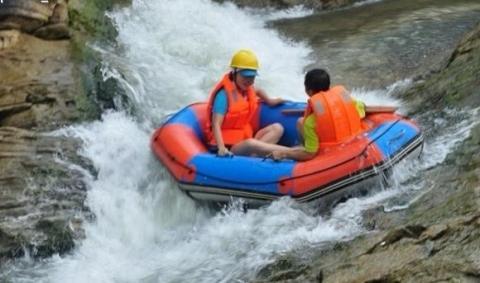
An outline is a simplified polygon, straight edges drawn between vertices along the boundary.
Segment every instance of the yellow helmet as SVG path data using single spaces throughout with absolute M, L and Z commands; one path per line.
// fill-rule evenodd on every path
M 243 49 L 239 50 L 233 55 L 231 60 L 230 67 L 234 68 L 245 69 L 249 69 L 256 70 L 260 67 L 259 66 L 258 60 L 254 52 L 248 49 Z

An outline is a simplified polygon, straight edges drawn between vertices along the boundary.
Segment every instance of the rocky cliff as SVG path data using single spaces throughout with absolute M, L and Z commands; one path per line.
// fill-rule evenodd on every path
M 88 172 L 83 168 L 91 168 L 88 161 L 77 155 L 78 141 L 52 135 L 47 132 L 75 122 L 98 118 L 101 112 L 101 97 L 108 97 L 108 89 L 102 87 L 103 79 L 98 73 L 98 62 L 86 44 L 95 37 L 112 38 L 113 30 L 104 12 L 112 7 L 114 1 L 51 0 L 44 3 L 33 0 L 4 0 L 0 6 L 0 121 L 0 231 L 0 261 L 20 256 L 28 252 L 34 257 L 43 257 L 58 253 L 62 254 L 73 248 L 75 238 L 82 237 L 81 221 L 91 216 L 84 203 L 87 189 L 83 179 L 95 173 L 93 169 Z

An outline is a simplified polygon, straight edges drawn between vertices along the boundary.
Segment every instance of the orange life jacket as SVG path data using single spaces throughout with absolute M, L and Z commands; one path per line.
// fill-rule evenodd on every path
M 222 135 L 225 145 L 232 145 L 249 138 L 253 137 L 253 130 L 250 122 L 256 111 L 257 107 L 257 98 L 255 90 L 252 85 L 246 90 L 246 95 L 242 95 L 236 87 L 235 83 L 230 79 L 230 73 L 226 73 L 214 88 L 210 94 L 207 109 L 207 117 L 206 138 L 209 145 L 216 145 L 212 129 L 213 103 L 218 92 L 222 89 L 224 89 L 226 93 L 228 105 L 221 128 Z
M 356 108 L 355 103 L 343 86 L 335 86 L 326 91 L 322 91 L 315 94 L 308 100 L 307 108 L 304 115 L 304 119 L 313 112 L 316 118 L 316 132 L 319 139 L 320 148 L 326 146 L 343 142 L 357 134 L 362 130 L 361 119 Z

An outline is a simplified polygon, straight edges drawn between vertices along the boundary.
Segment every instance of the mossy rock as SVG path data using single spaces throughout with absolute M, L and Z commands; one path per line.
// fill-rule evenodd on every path
M 90 36 L 111 40 L 115 38 L 117 34 L 117 32 L 112 22 L 105 14 L 106 11 L 111 11 L 115 5 L 126 5 L 131 4 L 130 0 L 75 0 L 71 0 L 69 3 L 69 17 L 70 21 L 69 24 L 74 30 L 82 32 Z
M 118 82 L 113 78 L 104 80 L 102 72 L 102 57 L 89 47 L 87 43 L 94 40 L 98 44 L 110 45 L 114 43 L 118 34 L 114 25 L 110 18 L 105 15 L 106 12 L 110 11 L 117 5 L 127 5 L 131 4 L 131 0 L 101 0 L 97 1 L 91 0 L 84 1 L 76 0 L 69 1 L 69 10 L 70 26 L 74 31 L 72 39 L 72 58 L 79 64 L 84 66 L 80 74 L 84 95 L 77 97 L 75 103 L 78 110 L 81 114 L 79 118 L 80 121 L 98 119 L 103 110 L 115 108 L 114 100 L 120 97 L 121 102 L 125 96 L 125 92 Z

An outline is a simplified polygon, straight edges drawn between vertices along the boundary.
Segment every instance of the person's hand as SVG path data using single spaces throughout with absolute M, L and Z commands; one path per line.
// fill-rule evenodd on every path
M 219 147 L 218 150 L 217 155 L 220 156 L 231 156 L 234 154 L 228 150 L 225 146 L 221 146 L 223 147 Z

